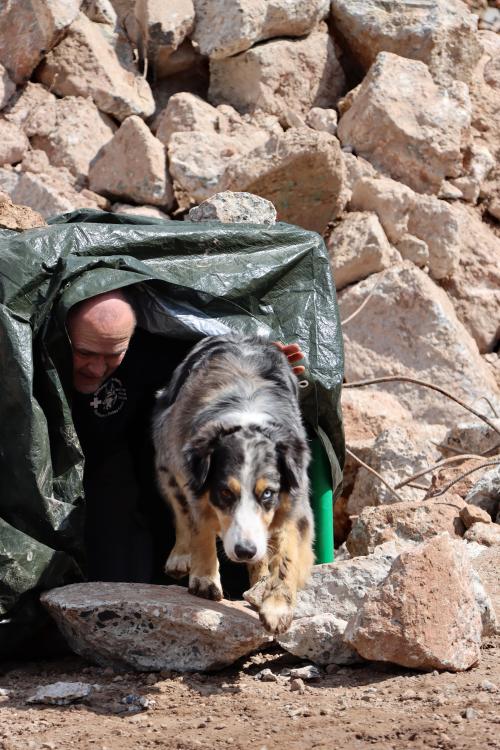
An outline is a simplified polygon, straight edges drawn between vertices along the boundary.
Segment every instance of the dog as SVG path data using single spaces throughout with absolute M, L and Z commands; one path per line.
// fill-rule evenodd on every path
M 175 371 L 168 387 L 158 392 L 153 421 L 153 431 L 157 480 L 162 494 L 173 510 L 177 539 L 165 565 L 166 574 L 175 577 L 189 576 L 189 592 L 214 601 L 223 597 L 215 537 L 221 537 L 225 554 L 233 561 L 248 564 L 250 584 L 261 591 L 259 616 L 265 629 L 272 634 L 284 633 L 291 624 L 297 591 L 308 579 L 312 565 L 314 525 L 309 499 L 308 465 L 310 457 L 298 402 L 298 385 L 285 356 L 271 343 L 259 337 L 231 334 L 206 338 L 197 344 Z

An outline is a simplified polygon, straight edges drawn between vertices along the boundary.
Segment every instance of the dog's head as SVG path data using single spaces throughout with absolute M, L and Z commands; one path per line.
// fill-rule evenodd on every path
M 195 439 L 186 447 L 185 456 L 191 490 L 195 496 L 206 495 L 218 518 L 225 552 L 232 561 L 254 563 L 263 558 L 267 551 L 268 530 L 279 507 L 289 496 L 290 491 L 302 485 L 309 455 L 307 446 L 302 438 L 292 431 L 275 426 L 263 428 L 259 426 L 229 427 L 212 423 L 202 430 Z

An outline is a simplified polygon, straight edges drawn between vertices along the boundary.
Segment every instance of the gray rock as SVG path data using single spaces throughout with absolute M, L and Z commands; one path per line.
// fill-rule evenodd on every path
M 75 652 L 102 666 L 139 671 L 175 670 L 185 672 L 220 669 L 227 666 L 271 640 L 262 627 L 255 612 L 242 602 L 212 602 L 192 596 L 183 587 L 116 583 L 73 584 L 47 592 L 40 597 Z
M 33 695 L 27 699 L 26 703 L 38 703 L 63 706 L 83 699 L 89 696 L 93 690 L 93 685 L 81 682 L 62 682 L 62 681 L 39 687 Z
M 300 678 L 306 681 L 313 681 L 321 679 L 321 673 L 319 669 L 314 665 L 305 665 L 301 667 L 295 668 L 290 669 L 290 678 Z
M 472 488 L 467 495 L 465 499 L 468 504 L 475 505 L 488 512 L 491 517 L 495 519 L 500 507 L 500 466 L 485 473 Z
M 289 630 L 279 640 L 279 644 L 287 651 L 301 658 L 309 659 L 319 665 L 338 664 L 349 664 L 362 661 L 356 651 L 347 645 L 343 639 L 343 634 L 347 625 L 347 621 L 336 617 L 329 612 L 308 617 L 304 617 L 294 621 Z M 300 677 L 304 675 L 293 675 Z
M 190 209 L 188 219 L 193 222 L 218 221 L 225 223 L 248 223 L 272 225 L 276 222 L 276 210 L 270 201 L 250 193 L 226 191 L 216 194 L 199 205 Z

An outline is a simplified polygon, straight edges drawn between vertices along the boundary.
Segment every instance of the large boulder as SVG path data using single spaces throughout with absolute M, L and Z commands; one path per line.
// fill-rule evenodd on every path
M 148 83 L 138 70 L 133 59 L 133 51 L 127 39 L 111 27 L 90 21 L 84 14 L 80 14 L 70 27 L 63 41 L 48 54 L 38 72 L 39 80 L 60 96 L 74 96 L 91 97 L 100 110 L 115 117 L 120 121 L 131 115 L 147 117 L 153 114 L 155 107 L 154 100 Z
M 482 53 L 477 37 L 477 20 L 459 0 L 441 0 L 427 3 L 395 2 L 388 3 L 384 0 L 332 0 L 331 9 L 334 28 L 342 37 L 357 61 L 367 70 L 380 52 L 386 51 L 408 58 L 420 60 L 427 64 L 435 80 L 457 79 L 465 81 L 469 80 L 474 66 Z
M 309 0 L 305 3 L 301 0 L 220 0 L 216 3 L 211 0 L 194 0 L 196 15 L 196 25 L 192 37 L 199 47 L 202 54 L 207 55 L 214 59 L 226 58 L 250 48 L 258 41 L 281 36 L 286 37 L 303 36 L 309 33 L 317 23 L 329 14 L 329 0 Z
M 224 180 L 225 189 L 254 193 L 271 201 L 276 208 L 280 220 L 322 233 L 329 221 L 338 216 L 345 204 L 344 181 L 344 170 L 339 141 L 328 133 L 304 129 L 291 128 L 281 136 L 270 138 L 268 143 L 251 151 L 239 159 L 231 161 L 226 170 Z
M 266 42 L 238 55 L 220 60 L 212 60 L 210 64 L 210 76 L 209 99 L 214 104 L 229 104 L 241 112 L 264 111 L 279 117 L 282 123 L 287 124 L 287 114 L 289 110 L 305 115 L 312 107 L 333 107 L 342 92 L 345 80 L 342 68 L 337 58 L 334 43 L 327 33 L 318 31 L 302 39 L 296 40 L 283 39 Z
M 192 596 L 182 587 L 123 583 L 90 583 L 65 586 L 45 593 L 41 601 L 55 620 L 73 650 L 93 662 L 114 668 L 144 671 L 174 670 L 184 672 L 220 669 L 227 666 L 271 640 L 262 627 L 257 614 L 244 603 L 227 601 L 213 602 Z
M 131 116 L 125 120 L 111 140 L 101 150 L 92 163 L 89 174 L 89 184 L 92 190 L 107 195 L 135 202 L 170 207 L 173 202 L 172 187 L 167 173 L 165 148 L 138 116 Z
M 416 548 L 405 551 L 395 560 L 387 577 L 378 587 L 369 592 L 355 615 L 349 622 L 344 635 L 346 641 L 366 659 L 391 662 L 416 669 L 427 670 L 440 669 L 454 672 L 468 669 L 480 660 L 480 646 L 483 627 L 480 610 L 474 592 L 471 567 L 467 554 L 461 543 L 454 543 L 447 534 L 434 537 Z
M 354 148 L 357 154 L 365 158 L 383 173 L 404 183 L 418 192 L 437 194 L 446 178 L 460 177 L 464 171 L 462 151 L 469 139 L 471 108 L 467 86 L 461 82 L 454 82 L 444 89 L 434 82 L 427 66 L 422 62 L 411 60 L 386 52 L 381 52 L 365 77 L 351 106 L 340 119 L 337 132 L 342 144 Z
M 79 97 L 64 97 L 44 106 L 38 114 L 39 118 L 43 118 L 43 112 L 47 110 L 48 120 L 54 123 L 50 129 L 45 125 L 41 134 L 34 134 L 31 139 L 32 147 L 46 152 L 50 162 L 54 166 L 67 167 L 74 176 L 83 181 L 88 177 L 90 164 L 100 150 L 112 137 L 117 128 L 112 119 L 101 113 L 90 99 Z
M 345 319 L 360 306 L 371 290 L 372 295 L 365 309 L 348 325 L 344 327 L 345 373 L 347 382 L 386 376 L 408 376 L 438 385 L 470 403 L 485 396 L 497 405 L 500 393 L 493 377 L 479 353 L 475 343 L 458 319 L 446 293 L 418 268 L 407 261 L 385 271 L 373 291 L 377 275 L 344 290 L 339 294 L 341 318 Z M 405 383 L 392 383 L 371 387 L 371 393 L 376 394 L 377 388 L 390 389 L 415 417 L 424 422 L 449 426 L 451 419 L 463 419 L 464 410 L 445 397 L 427 388 Z
M 148 60 L 148 65 L 156 76 L 161 76 L 164 72 L 170 58 L 192 31 L 194 26 L 195 13 L 192 0 L 170 0 L 166 2 L 162 0 L 136 0 L 134 11 L 135 23 L 133 28 L 138 32 L 133 40 L 140 51 L 143 58 Z
M 40 3 L 36 0 L 29 0 L 21 2 L 5 2 L 0 5 L 0 62 L 4 65 L 12 79 L 17 83 L 22 83 L 29 77 L 42 58 L 62 37 L 66 29 L 75 19 L 78 14 L 81 0 L 44 0 Z
M 56 97 L 41 84 L 28 82 L 5 112 L 3 117 L 22 129 L 28 137 L 50 133 L 56 122 Z

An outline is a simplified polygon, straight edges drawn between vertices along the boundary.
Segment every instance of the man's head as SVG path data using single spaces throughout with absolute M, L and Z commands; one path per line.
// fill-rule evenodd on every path
M 121 292 L 114 291 L 85 300 L 71 308 L 67 318 L 67 327 L 72 346 L 73 356 L 73 384 L 75 389 L 82 393 L 93 393 L 120 365 L 125 355 L 136 325 L 136 319 L 133 309 Z

